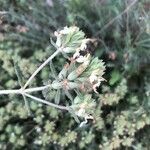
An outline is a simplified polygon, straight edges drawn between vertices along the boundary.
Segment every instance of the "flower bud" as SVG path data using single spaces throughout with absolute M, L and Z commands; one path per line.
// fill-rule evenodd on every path
M 55 89 L 61 89 L 63 86 L 60 82 L 54 81 L 51 85 L 52 88 Z
M 88 66 L 90 62 L 90 60 L 88 60 L 83 63 L 84 64 L 79 65 L 79 67 L 68 75 L 68 80 L 74 80 L 83 73 Z
M 60 72 L 58 76 L 61 81 L 62 79 L 67 77 L 66 76 L 68 69 L 69 65 L 68 62 Z
M 69 82 L 68 85 L 69 89 L 74 89 L 79 87 L 79 84 L 74 82 Z
M 59 31 L 55 31 L 54 34 L 55 35 L 57 39 L 56 40 L 56 45 L 59 49 L 60 47 L 62 51 L 66 53 L 71 53 L 75 52 L 78 47 L 80 47 L 80 46 L 82 42 L 82 41 L 85 37 L 84 38 L 85 34 L 81 31 L 80 31 L 78 27 L 74 26 L 70 27 L 63 27 L 65 28 Z

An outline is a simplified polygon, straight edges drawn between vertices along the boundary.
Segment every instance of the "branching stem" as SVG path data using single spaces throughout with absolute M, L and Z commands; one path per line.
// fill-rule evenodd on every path
M 64 106 L 58 105 L 55 104 L 42 99 L 31 95 L 27 93 L 35 92 L 40 91 L 41 91 L 45 89 L 50 87 L 52 85 L 47 85 L 39 87 L 31 88 L 26 89 L 26 88 L 37 74 L 53 59 L 60 51 L 60 49 L 59 49 L 53 53 L 45 62 L 40 65 L 30 77 L 27 81 L 23 87 L 24 88 L 19 89 L 9 90 L 0 90 L 0 95 L 16 94 L 21 94 L 24 98 L 25 100 L 27 96 L 28 97 L 34 100 L 35 101 L 40 102 L 59 109 L 66 110 L 68 111 L 68 108 Z

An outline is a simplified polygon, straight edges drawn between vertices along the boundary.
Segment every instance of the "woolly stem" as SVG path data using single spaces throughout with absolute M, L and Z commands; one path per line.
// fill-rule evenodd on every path
M 44 67 L 60 52 L 59 48 L 58 50 L 53 53 L 45 62 L 40 65 L 30 77 L 25 84 L 23 88 L 24 90 L 26 88 L 33 79 L 43 68 Z
M 46 104 L 53 107 L 64 110 L 67 110 L 68 112 L 68 108 L 65 106 L 57 105 L 55 104 L 42 99 L 31 95 L 26 93 L 24 93 L 24 95 L 38 102 L 40 102 L 44 104 Z
M 0 95 L 5 95 L 12 94 L 16 94 L 29 93 L 34 92 L 41 91 L 47 88 L 51 87 L 51 85 L 47 85 L 39 87 L 25 89 L 21 89 L 7 90 L 0 90 Z

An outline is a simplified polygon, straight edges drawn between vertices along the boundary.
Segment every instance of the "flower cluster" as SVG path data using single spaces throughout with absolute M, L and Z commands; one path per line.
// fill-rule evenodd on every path
M 94 100 L 93 98 L 92 100 L 92 95 L 88 94 L 87 95 L 83 95 L 77 96 L 75 97 L 74 102 L 71 107 L 72 107 L 72 108 L 75 112 L 75 113 L 77 116 L 85 119 L 86 120 L 79 125 L 81 126 L 87 123 L 88 119 L 93 119 L 93 116 L 92 116 L 94 108 L 96 104 Z
M 64 27 L 64 29 L 59 31 L 55 31 L 54 34 L 55 35 L 57 39 L 56 38 L 56 43 L 55 43 L 58 48 L 61 49 L 62 52 L 67 53 L 74 53 L 79 46 L 81 45 L 82 41 L 83 40 L 85 35 L 84 32 L 80 31 L 78 27 L 74 26 L 72 27 Z
M 69 83 L 74 81 L 76 84 L 80 85 L 80 89 L 84 91 L 86 91 L 85 87 L 86 89 L 88 86 L 88 91 L 92 89 L 93 89 L 95 93 L 99 93 L 97 91 L 97 87 L 99 87 L 101 82 L 105 80 L 102 76 L 104 74 L 105 68 L 104 63 L 100 60 L 97 58 L 92 57 L 92 54 L 93 50 L 97 44 L 95 39 L 85 38 L 84 33 L 80 31 L 78 27 L 72 26 L 74 27 L 64 27 L 64 29 L 59 31 L 55 31 L 55 33 L 54 33 L 57 38 L 56 43 L 57 46 L 62 49 L 62 51 L 66 53 L 66 54 L 71 53 L 73 53 L 73 56 L 70 56 L 71 63 L 64 66 L 63 70 L 58 74 L 67 78 L 64 83 L 68 83 L 66 81 L 70 82 Z M 52 82 L 56 84 L 56 83 L 60 85 L 61 84 L 57 82 Z M 62 71 L 64 74 L 62 75 Z M 61 86 L 62 88 L 62 83 Z
M 87 93 L 91 92 L 92 90 L 96 93 L 98 93 L 97 88 L 100 86 L 101 82 L 105 80 L 102 76 L 103 76 L 105 70 L 105 66 L 103 61 L 98 59 L 98 58 L 93 56 L 94 49 L 97 44 L 97 40 L 95 39 L 86 38 L 83 32 L 81 31 L 80 31 L 78 27 L 72 26 L 74 27 L 65 27 L 61 30 L 59 31 L 55 31 L 54 35 L 55 35 L 57 39 L 55 44 L 61 52 L 68 56 L 70 63 L 67 63 L 63 68 L 58 75 L 58 79 L 54 80 L 51 84 L 51 88 L 57 90 L 57 91 L 64 90 L 67 97 L 72 100 L 72 96 L 69 91 L 72 90 L 76 91 L 76 89 L 79 90 L 81 95 L 77 95 L 75 99 L 74 98 L 73 103 L 71 106 L 77 116 L 85 119 L 85 120 L 81 125 L 86 124 L 88 119 L 93 119 L 92 112 L 94 108 L 95 104 L 95 103 L 92 98 L 93 97 Z M 55 93 L 59 93 L 61 92 L 57 92 Z M 55 97 L 59 97 L 61 96 L 57 96 Z

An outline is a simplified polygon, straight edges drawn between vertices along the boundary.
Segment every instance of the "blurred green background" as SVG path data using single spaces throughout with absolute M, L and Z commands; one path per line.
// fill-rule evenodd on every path
M 76 25 L 85 32 L 87 37 L 98 39 L 98 45 L 95 51 L 95 55 L 104 60 L 106 67 L 106 72 L 104 76 L 107 82 L 103 83 L 99 90 L 100 94 L 100 101 L 106 100 L 103 106 L 98 105 L 95 113 L 96 117 L 95 123 L 88 123 L 84 128 L 80 128 L 79 126 L 69 114 L 53 108 L 36 103 L 31 100 L 28 100 L 30 108 L 30 116 L 25 107 L 22 97 L 12 95 L 0 97 L 0 149 L 28 149 L 34 150 L 41 149 L 64 150 L 62 149 L 76 150 L 80 149 L 87 150 L 95 150 L 99 149 L 106 150 L 118 149 L 123 150 L 150 150 L 150 4 L 149 0 L 115 0 L 29 0 L 0 0 L 0 89 L 10 89 L 19 88 L 18 82 L 14 67 L 14 62 L 17 63 L 23 77 L 23 84 L 27 80 L 37 67 L 40 64 L 55 51 L 54 47 L 50 44 L 50 37 L 54 40 L 54 31 L 65 26 Z M 48 66 L 42 70 L 34 81 L 33 86 L 44 84 L 50 77 L 50 67 Z M 53 60 L 57 70 L 60 71 L 64 63 L 64 58 L 57 57 Z M 49 93 L 49 99 L 53 100 L 56 93 Z M 65 104 L 62 98 L 62 104 Z

